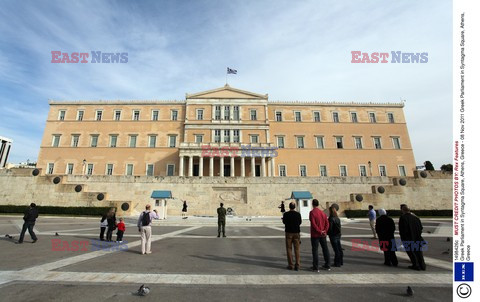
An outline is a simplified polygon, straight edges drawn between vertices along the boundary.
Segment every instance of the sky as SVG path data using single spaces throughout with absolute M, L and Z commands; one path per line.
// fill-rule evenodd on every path
M 185 94 L 203 91 L 224 86 L 227 66 L 239 72 L 228 77 L 229 86 L 268 95 L 270 100 L 294 101 L 391 102 L 406 101 L 404 110 L 417 166 L 429 159 L 438 170 L 442 164 L 452 163 L 452 1 L 283 1 L 279 0 L 187 1 L 20 1 L 6 0 L 0 2 L 0 135 L 14 140 L 9 162 L 36 161 L 49 107 L 47 100 L 185 100 Z M 128 52 L 128 64 L 51 64 L 51 51 L 71 52 Z M 420 64 L 352 64 L 351 51 L 374 52 L 428 52 L 428 63 Z

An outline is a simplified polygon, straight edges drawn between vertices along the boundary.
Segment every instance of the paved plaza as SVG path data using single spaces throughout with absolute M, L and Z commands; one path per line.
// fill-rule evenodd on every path
M 358 240 L 373 242 L 368 221 L 364 219 L 342 220 L 342 244 L 344 248 L 344 267 L 316 273 L 309 271 L 312 261 L 308 219 L 304 220 L 302 228 L 301 267 L 299 271 L 287 270 L 283 225 L 279 217 L 235 217 L 227 219 L 226 238 L 217 238 L 216 218 L 206 217 L 191 217 L 184 219 L 173 217 L 163 221 L 155 221 L 153 232 L 152 254 L 140 255 L 140 239 L 135 219 L 126 219 L 127 228 L 122 245 L 102 246 L 98 245 L 99 218 L 40 217 L 35 227 L 39 240 L 33 245 L 27 231 L 24 244 L 18 245 L 13 242 L 18 238 L 23 221 L 20 216 L 0 216 L 0 301 L 235 301 L 375 301 L 387 299 L 391 301 L 452 301 L 451 242 L 446 240 L 451 234 L 452 220 L 440 219 L 422 219 L 425 239 L 428 243 L 428 249 L 425 253 L 427 271 L 414 271 L 407 268 L 410 264 L 405 252 L 397 252 L 400 262 L 398 268 L 383 266 L 383 254 L 376 249 L 356 251 L 352 250 Z M 143 283 L 152 290 L 148 296 L 136 296 L 136 291 Z M 411 286 L 415 292 L 413 298 L 406 295 L 406 286 Z M 9 239 L 5 234 L 13 235 L 15 239 Z M 333 250 L 329 246 L 333 263 Z

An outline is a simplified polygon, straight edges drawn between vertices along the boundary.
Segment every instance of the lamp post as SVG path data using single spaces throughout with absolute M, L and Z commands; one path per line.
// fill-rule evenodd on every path
M 372 165 L 371 161 L 368 161 L 369 169 L 370 173 L 370 177 L 372 177 Z

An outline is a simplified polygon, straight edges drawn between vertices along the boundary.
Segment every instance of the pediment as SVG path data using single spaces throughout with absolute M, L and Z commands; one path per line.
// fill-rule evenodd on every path
M 264 95 L 242 90 L 238 89 L 226 85 L 223 87 L 219 88 L 202 92 L 191 94 L 186 94 L 186 99 L 268 99 L 268 94 Z

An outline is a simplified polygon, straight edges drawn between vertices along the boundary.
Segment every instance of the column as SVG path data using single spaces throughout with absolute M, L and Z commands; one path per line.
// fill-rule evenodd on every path
M 212 177 L 214 176 L 214 157 L 210 157 L 209 162 L 209 176 Z
M 266 176 L 266 172 L 265 157 L 261 157 L 261 176 L 264 177 Z
M 193 156 L 189 156 L 188 174 L 189 177 L 192 177 L 193 175 Z
M 224 156 L 220 157 L 220 177 L 224 177 L 224 157 L 222 157 Z
M 267 163 L 268 177 L 272 177 L 272 168 L 271 164 L 272 158 L 268 158 Z
M 245 177 L 245 157 L 241 157 L 241 177 Z
M 251 157 L 251 176 L 254 177 L 255 177 L 255 157 Z
M 273 156 L 271 159 L 271 163 L 272 177 L 275 177 L 275 159 Z
M 184 156 L 180 156 L 179 171 L 179 176 L 184 176 Z
M 230 175 L 231 177 L 235 177 L 235 170 L 234 165 L 235 157 L 230 157 Z
M 203 159 L 205 159 L 201 156 L 200 158 L 199 156 L 199 176 L 202 177 L 203 177 Z

